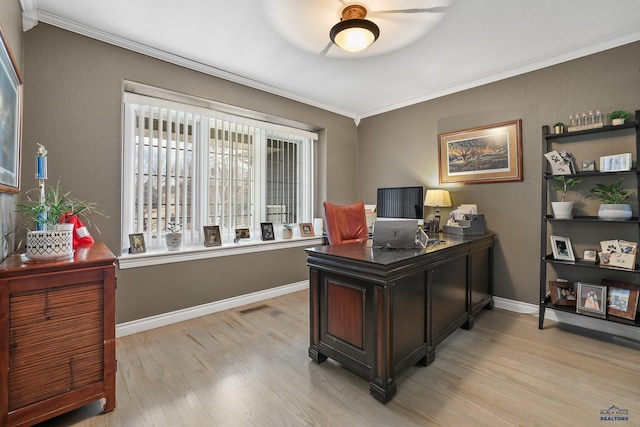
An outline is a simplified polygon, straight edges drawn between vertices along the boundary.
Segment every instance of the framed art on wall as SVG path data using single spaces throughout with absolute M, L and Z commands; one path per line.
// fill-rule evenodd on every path
M 0 149 L 0 192 L 19 193 L 20 187 L 22 107 L 22 95 L 23 83 L 5 36 L 0 27 Z
M 439 174 L 439 184 L 456 183 L 464 184 L 509 181 L 519 181 L 523 180 L 522 169 L 523 165 L 522 152 L 521 119 L 458 131 L 440 134 L 438 136 Z

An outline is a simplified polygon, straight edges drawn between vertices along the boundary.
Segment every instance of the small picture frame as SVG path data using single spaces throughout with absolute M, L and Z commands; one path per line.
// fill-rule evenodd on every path
M 549 289 L 551 301 L 552 304 L 558 306 L 571 306 L 575 307 L 577 302 L 577 295 L 574 283 L 559 281 L 549 281 Z
M 571 242 L 569 238 L 551 235 L 550 237 L 553 255 L 555 260 L 559 260 L 570 261 L 575 262 L 575 258 Z
M 301 237 L 312 237 L 315 235 L 313 225 L 312 223 L 300 223 L 299 225 L 300 233 Z
M 273 223 L 269 222 L 263 222 L 265 223 L 261 223 L 261 239 L 264 241 L 275 240 L 274 230 L 273 225 Z
M 241 239 L 249 239 L 250 237 L 250 229 L 245 227 L 240 227 L 242 228 L 236 228 L 235 231 L 235 240 L 233 241 L 237 242 Z
M 216 225 L 214 226 L 203 226 L 204 236 L 204 245 L 207 247 L 221 246 L 222 242 L 221 241 L 220 228 Z
M 607 313 L 610 315 L 634 321 L 637 313 L 640 286 L 636 284 L 603 279 L 602 284 L 607 286 Z
M 135 233 L 133 234 L 129 234 L 129 238 L 130 244 L 129 253 L 133 254 L 146 253 L 146 247 L 143 233 Z
M 593 262 L 593 263 L 597 262 L 598 258 L 597 259 L 598 251 L 595 249 L 585 249 L 584 252 L 583 256 L 583 260 L 586 262 Z
M 582 171 L 586 172 L 591 171 L 595 171 L 595 160 L 583 160 L 582 163 Z
M 422 248 L 426 248 L 428 246 L 429 240 L 428 234 L 426 233 L 422 227 L 418 227 L 418 231 L 417 240 L 420 245 Z
M 607 286 L 581 282 L 577 282 L 577 297 L 576 312 L 587 315 L 600 318 L 606 318 Z
M 608 172 L 627 171 L 631 170 L 632 160 L 631 153 L 624 153 L 622 154 L 612 155 L 600 157 L 600 172 Z

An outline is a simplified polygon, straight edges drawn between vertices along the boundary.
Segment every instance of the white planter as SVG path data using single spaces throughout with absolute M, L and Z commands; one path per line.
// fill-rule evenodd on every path
M 553 212 L 556 219 L 572 219 L 572 210 L 574 202 L 551 202 Z
M 601 204 L 598 211 L 598 216 L 600 219 L 613 220 L 622 220 L 631 218 L 632 214 L 631 204 Z
M 625 120 L 626 119 L 617 118 L 619 119 L 612 119 L 612 125 L 614 125 L 615 126 L 624 124 Z
M 285 239 L 291 239 L 293 235 L 293 230 L 288 228 L 283 228 L 282 233 L 282 238 Z
M 60 224 L 53 230 L 28 231 L 26 239 L 26 249 L 25 254 L 31 261 L 44 262 L 57 261 L 71 258 L 73 255 L 73 224 Z
M 172 251 L 177 250 L 181 247 L 182 241 L 182 233 L 169 233 L 165 235 L 166 244 L 168 249 L 168 250 Z

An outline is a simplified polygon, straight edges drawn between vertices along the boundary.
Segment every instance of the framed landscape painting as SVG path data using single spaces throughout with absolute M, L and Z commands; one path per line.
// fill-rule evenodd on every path
M 21 146 L 22 104 L 22 79 L 18 71 L 6 38 L 0 27 L 0 158 L 0 192 L 16 193 L 20 192 L 20 168 Z
M 511 121 L 458 131 L 440 134 L 438 136 L 439 174 L 439 184 L 456 183 L 460 184 L 483 183 L 506 181 L 519 181 L 523 180 L 522 169 L 522 153 L 521 120 Z

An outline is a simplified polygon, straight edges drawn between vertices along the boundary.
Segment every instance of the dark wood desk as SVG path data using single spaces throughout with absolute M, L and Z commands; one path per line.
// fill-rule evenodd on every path
M 386 403 L 395 395 L 397 387 L 395 379 L 411 366 L 417 364 L 425 366 L 434 360 L 436 345 L 459 327 L 471 328 L 476 314 L 485 307 L 492 307 L 492 263 L 493 235 L 471 236 L 439 235 L 441 242 L 426 249 L 404 250 L 371 249 L 371 242 L 315 247 L 307 250 L 310 270 L 310 339 L 309 356 L 319 364 L 329 357 L 370 381 L 370 394 Z

